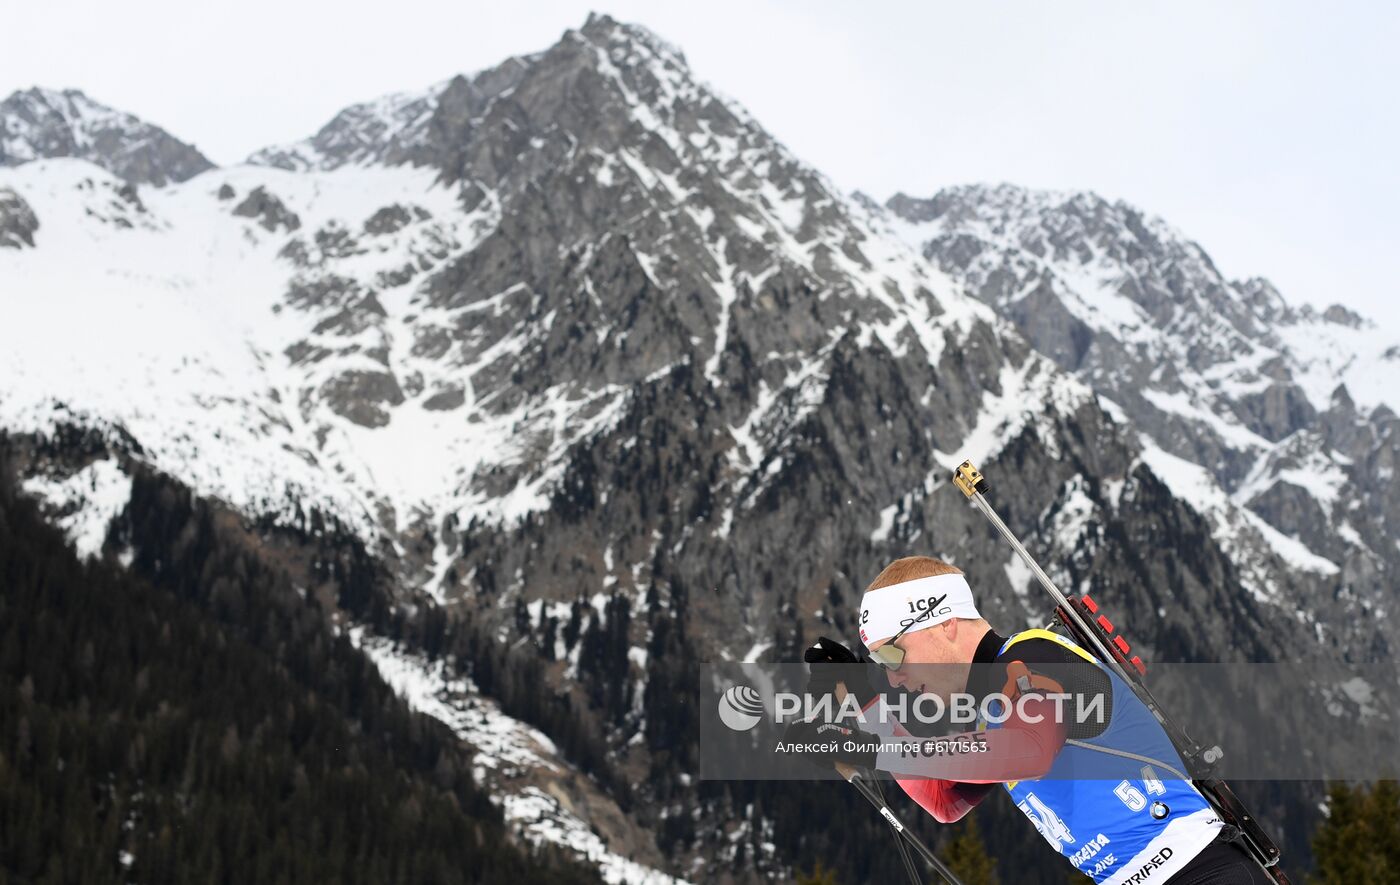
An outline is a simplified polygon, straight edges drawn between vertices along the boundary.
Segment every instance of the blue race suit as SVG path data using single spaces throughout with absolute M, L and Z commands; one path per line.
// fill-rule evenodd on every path
M 1004 784 L 1012 799 L 1047 841 L 1080 871 L 1101 885 L 1149 885 L 1166 881 L 1218 838 L 1224 823 L 1186 776 L 1184 764 L 1162 727 L 1122 679 L 1071 640 L 1047 630 L 1028 630 L 1006 640 L 995 655 L 998 661 L 1018 659 L 1014 647 L 1031 640 L 1055 642 L 1078 658 L 1100 668 L 1112 683 L 1113 713 L 1106 729 L 1092 737 L 1068 740 L 1043 778 Z

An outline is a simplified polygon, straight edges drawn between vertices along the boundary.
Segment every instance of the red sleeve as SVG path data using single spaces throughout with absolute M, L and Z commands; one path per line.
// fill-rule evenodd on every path
M 986 798 L 995 787 L 994 783 L 972 784 L 938 779 L 908 778 L 896 781 L 903 790 L 940 823 L 952 823 L 958 821 Z
M 1056 707 L 1050 700 L 1037 697 L 1026 697 L 1015 705 L 1011 716 L 998 728 L 951 736 L 937 740 L 986 742 L 983 751 L 928 756 L 924 755 L 880 754 L 880 768 L 903 775 L 968 783 L 997 783 L 1038 778 L 1049 771 L 1066 738 L 1064 726 L 1056 721 Z
M 939 779 L 921 778 L 905 778 L 896 780 L 904 792 L 941 823 L 951 823 L 959 820 L 986 798 L 994 788 L 995 784 L 971 784 Z M 898 721 L 890 720 L 891 733 L 898 737 L 911 737 L 910 732 Z

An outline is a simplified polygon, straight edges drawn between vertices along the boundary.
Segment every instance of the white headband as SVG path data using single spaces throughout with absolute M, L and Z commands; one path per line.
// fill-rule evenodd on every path
M 909 632 L 915 632 L 935 626 L 954 618 L 975 619 L 980 617 L 973 600 L 971 588 L 963 575 L 950 573 L 911 580 L 866 592 L 863 597 L 860 619 L 860 636 L 867 648 L 876 643 L 890 638 L 912 623 Z M 937 609 L 914 624 L 936 602 Z

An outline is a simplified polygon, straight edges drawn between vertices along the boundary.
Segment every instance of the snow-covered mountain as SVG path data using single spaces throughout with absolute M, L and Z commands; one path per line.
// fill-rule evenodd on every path
M 646 33 L 597 19 L 544 53 L 446 84 L 435 98 L 391 99 L 345 112 L 308 143 L 261 158 L 311 157 L 297 173 L 251 165 L 211 172 L 185 184 L 122 200 L 119 180 L 77 160 L 39 160 L 7 172 L 5 180 L 39 219 L 35 250 L 16 256 L 6 276 L 31 293 L 11 329 L 69 326 L 67 335 L 92 334 L 69 366 L 46 365 L 47 343 L 19 332 L 9 349 L 12 423 L 38 427 L 55 400 L 127 427 L 160 466 L 247 511 L 285 511 L 308 499 L 366 531 L 397 538 L 419 521 L 507 520 L 546 506 L 572 444 L 614 420 L 632 387 L 691 363 L 724 396 L 738 359 L 754 361 L 762 388 L 730 400 L 729 416 L 742 439 L 731 460 L 743 471 L 761 458 L 761 424 L 779 417 L 778 391 L 821 383 L 821 364 L 841 338 L 878 336 L 902 353 L 912 340 L 935 363 L 945 336 L 993 321 L 990 311 L 950 291 L 937 298 L 925 266 L 896 241 L 875 237 L 845 200 L 763 133 L 745 114 L 697 85 L 675 51 Z M 761 323 L 797 297 L 805 302 L 781 324 Z M 334 150 L 347 142 L 378 144 L 376 152 Z M 51 260 L 81 252 L 91 261 Z
M 925 200 L 898 194 L 886 204 L 893 226 L 945 272 L 1009 320 L 1044 354 L 1087 383 L 1141 435 L 1146 456 L 1179 494 L 1213 519 L 1218 537 L 1232 549 L 1252 591 L 1267 597 L 1275 591 L 1271 570 L 1256 554 L 1269 548 L 1299 572 L 1316 576 L 1317 594 L 1368 622 L 1390 609 L 1393 576 L 1400 567 L 1400 422 L 1394 411 L 1400 404 L 1400 338 L 1338 304 L 1324 311 L 1290 305 L 1265 279 L 1226 280 L 1203 249 L 1161 220 L 1089 193 L 1051 193 L 1004 186 L 951 188 Z M 1385 650 L 1363 645 L 1354 650 L 1363 658 Z
M 87 160 L 132 183 L 162 186 L 171 182 L 182 182 L 214 166 L 194 147 L 177 139 L 161 128 L 92 100 L 81 91 L 71 89 L 60 91 L 34 88 L 16 92 L 0 103 L 0 167 L 17 165 L 38 159 L 72 157 Z
M 1243 489 L 1342 451 L 1357 468 L 1357 448 L 1302 448 L 1286 463 L 1292 422 L 1323 421 L 1306 381 L 1282 382 L 1263 353 L 1281 351 L 1283 303 L 1259 285 L 1217 291 L 1205 253 L 1138 219 L 1162 247 L 1150 252 L 1112 232 L 1081 247 L 1134 270 L 1142 304 L 1104 298 L 1092 310 L 1038 295 L 1045 317 L 1031 325 L 986 288 L 1024 277 L 1081 279 L 1052 236 L 1022 241 L 995 233 L 1015 196 L 966 192 L 967 262 L 919 254 L 951 213 L 875 206 L 843 194 L 692 73 L 680 52 L 646 30 L 597 15 L 546 50 L 425 89 L 348 108 L 306 141 L 256 152 L 247 164 L 193 173 L 172 153 L 135 178 L 103 156 L 48 150 L 0 174 L 0 419 L 21 447 L 26 483 L 88 554 L 127 558 L 134 540 L 123 527 L 133 471 L 156 469 L 219 501 L 281 562 L 292 534 L 313 547 L 342 528 L 383 567 L 399 621 L 441 615 L 449 635 L 468 622 L 515 655 L 531 649 L 548 690 L 577 700 L 579 741 L 604 745 L 612 779 L 586 775 L 434 662 L 359 631 L 357 641 L 400 685 L 490 756 L 503 734 L 533 755 L 523 775 L 484 771 L 525 816 L 553 797 L 545 830 L 614 866 L 626 856 L 690 879 L 790 871 L 801 843 L 783 843 L 760 807 L 692 785 L 695 716 L 685 665 L 703 659 L 790 659 L 815 631 L 852 636 L 859 590 L 887 559 L 918 549 L 963 563 L 986 595 L 984 611 L 1007 629 L 1045 622 L 1046 605 L 1007 549 L 946 485 L 950 468 L 970 456 L 987 469 L 1006 520 L 1034 541 L 1067 588 L 1105 590 L 1148 655 L 1262 659 L 1313 641 L 1322 655 L 1386 642 L 1389 626 L 1353 622 L 1301 601 L 1343 588 L 1330 549 L 1297 539 Z M 1104 369 L 1128 372 L 1115 387 L 1082 366 L 1108 319 L 1115 341 L 1179 381 L 1142 394 L 1125 357 L 1105 356 Z M 1379 405 L 1359 415 L 1358 435 L 1384 432 Z M 1214 371 L 1237 411 L 1205 398 Z M 597 848 L 576 825 L 607 820 Z M 318 552 L 307 572 L 342 582 Z M 1158 409 L 1152 423 L 1133 419 L 1140 400 Z M 1351 519 L 1363 541 L 1384 525 Z M 1375 556 L 1374 576 L 1394 575 L 1394 562 Z M 1317 373 L 1337 356 L 1309 349 Z M 7 134 L 30 112 L 0 114 Z M 975 270 L 983 253 L 1011 267 Z

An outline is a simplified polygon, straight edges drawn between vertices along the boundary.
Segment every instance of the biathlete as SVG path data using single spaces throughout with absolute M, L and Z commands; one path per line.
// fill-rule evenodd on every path
M 891 564 L 872 582 L 861 601 L 860 632 L 871 662 L 882 666 L 890 686 L 919 696 L 971 695 L 980 708 L 998 714 L 965 731 L 943 734 L 937 741 L 913 735 L 898 717 L 879 715 L 891 699 L 873 687 L 862 662 L 846 646 L 824 637 L 804 655 L 812 670 L 810 694 L 834 692 L 838 683 L 855 696 L 862 712 L 858 722 L 809 720 L 790 725 L 787 739 L 808 749 L 808 758 L 822 765 L 840 763 L 890 772 L 909 796 L 941 823 L 957 822 L 1000 785 L 1048 842 L 1077 869 L 1101 885 L 1267 885 L 1272 880 L 1239 848 L 1232 831 L 1188 779 L 1185 767 L 1165 732 L 1127 685 L 1072 641 L 1044 629 L 1001 636 L 979 615 L 970 586 L 959 568 L 929 557 L 907 557 Z M 1080 723 L 1065 715 L 1067 697 L 1083 702 L 1086 695 L 1103 695 L 1096 709 L 1106 717 Z

